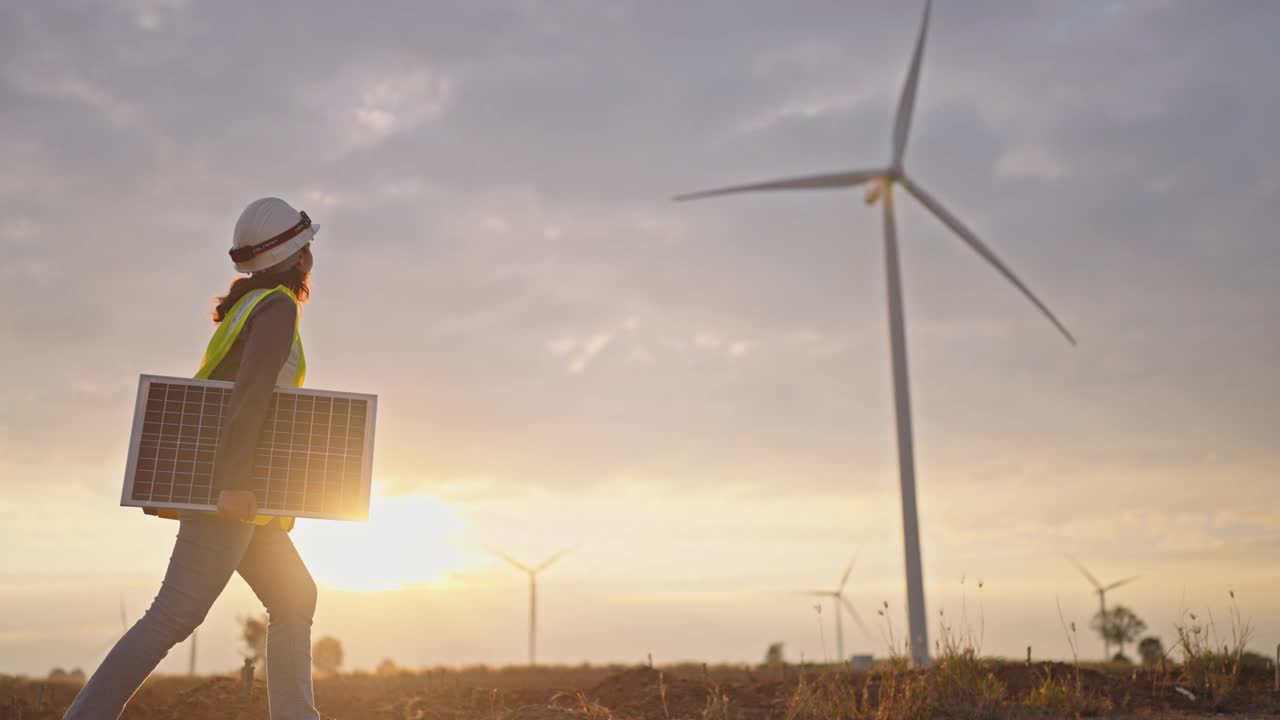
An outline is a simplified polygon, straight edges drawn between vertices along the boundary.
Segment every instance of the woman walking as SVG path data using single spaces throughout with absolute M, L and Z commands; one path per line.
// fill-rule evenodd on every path
M 299 305 L 309 297 L 308 279 L 313 263 L 310 246 L 319 227 L 279 198 L 264 198 L 249 204 L 236 224 L 230 254 L 237 271 L 250 275 L 232 282 L 226 296 L 220 297 L 213 317 L 217 326 L 195 378 L 235 381 L 215 456 L 213 486 L 217 496 L 217 513 L 196 511 L 148 511 L 180 520 L 177 538 L 162 585 L 150 608 L 116 644 L 64 714 L 67 720 L 116 720 L 135 691 L 171 649 L 192 634 L 236 571 L 246 581 L 268 611 L 267 663 L 269 704 L 272 720 L 318 720 L 312 693 L 310 632 L 316 603 L 316 586 L 288 536 L 294 519 L 257 515 L 257 499 L 251 488 L 255 445 L 275 386 L 300 387 L 305 375 L 305 359 L 298 331 Z

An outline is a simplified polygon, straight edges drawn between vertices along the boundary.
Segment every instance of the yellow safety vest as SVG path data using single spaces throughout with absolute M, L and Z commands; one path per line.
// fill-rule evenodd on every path
M 257 305 L 271 295 L 278 292 L 286 295 L 297 304 L 297 299 L 293 292 L 282 285 L 272 289 L 256 289 L 249 292 L 236 302 L 218 326 L 207 347 L 200 367 L 194 376 L 195 379 L 207 379 L 224 359 L 230 351 Z M 306 370 L 305 356 L 297 325 L 296 325 L 290 354 L 277 376 L 276 385 L 286 387 L 302 387 L 305 378 Z M 256 525 L 267 525 L 274 522 L 287 531 L 293 528 L 295 518 L 282 516 L 258 515 L 250 522 Z M 170 509 L 155 509 L 152 513 L 162 517 L 177 519 L 178 511 Z
M 252 312 L 260 302 L 276 292 L 283 293 L 297 304 L 297 297 L 285 286 L 278 286 L 273 289 L 256 289 L 245 294 L 230 310 L 213 335 L 207 347 L 200 368 L 193 377 L 207 380 L 230 351 L 247 322 Z M 299 332 L 296 325 L 291 351 L 277 378 L 276 386 L 301 387 L 305 379 L 306 369 L 305 358 Z

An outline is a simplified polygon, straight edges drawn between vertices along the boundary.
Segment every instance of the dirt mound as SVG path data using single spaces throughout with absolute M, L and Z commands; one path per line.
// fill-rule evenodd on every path
M 707 705 L 708 687 L 704 684 L 677 676 L 669 676 L 660 671 L 646 667 L 626 671 L 602 681 L 585 693 L 586 697 L 624 717 L 664 718 L 670 716 L 684 716 L 697 715 Z
M 251 696 L 246 702 L 245 691 L 238 679 L 227 677 L 216 677 L 193 688 L 179 693 L 173 701 L 152 716 L 161 720 L 193 720 L 207 718 L 226 718 L 230 720 L 270 720 L 265 685 L 260 681 L 255 681 Z
M 660 719 L 705 716 L 766 717 L 777 705 L 777 687 L 751 683 L 722 685 L 705 675 L 700 679 L 693 679 L 645 667 L 626 671 L 606 679 L 585 693 L 585 697 L 623 717 L 656 718 Z

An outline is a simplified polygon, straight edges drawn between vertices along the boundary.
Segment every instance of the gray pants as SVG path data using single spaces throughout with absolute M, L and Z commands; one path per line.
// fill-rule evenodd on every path
M 269 704 L 272 720 L 319 720 L 312 693 L 310 632 L 316 603 L 316 586 L 286 532 L 278 528 L 223 521 L 205 513 L 183 513 L 177 539 L 161 589 L 147 612 L 115 645 L 64 715 L 65 720 L 116 720 L 132 695 L 173 646 L 184 640 L 198 627 L 234 572 L 239 572 L 269 612 L 267 664 Z

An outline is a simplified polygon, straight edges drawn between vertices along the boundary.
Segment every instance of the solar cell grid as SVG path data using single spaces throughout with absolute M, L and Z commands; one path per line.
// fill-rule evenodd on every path
M 376 396 L 349 393 L 277 388 L 272 398 L 253 456 L 252 486 L 263 514 L 362 520 L 367 515 Z M 232 387 L 232 383 L 141 376 L 122 505 L 212 510 L 216 503 L 213 482 L 216 450 Z

